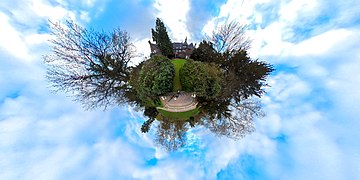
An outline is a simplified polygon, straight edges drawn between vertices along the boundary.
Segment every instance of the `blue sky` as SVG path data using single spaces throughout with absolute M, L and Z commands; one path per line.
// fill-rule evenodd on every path
M 0 179 L 360 179 L 360 142 L 357 138 L 360 134 L 360 77 L 360 1 L 308 0 L 227 0 L 218 1 L 196 0 L 119 0 L 1 0 L 0 6 Z M 267 93 L 262 99 L 263 109 L 267 116 L 255 120 L 256 132 L 236 141 L 216 136 L 200 126 L 187 132 L 188 145 L 178 151 L 169 153 L 153 143 L 155 129 L 144 135 L 139 130 L 144 119 L 143 115 L 126 106 L 113 106 L 104 111 L 100 109 L 87 111 L 65 93 L 52 93 L 44 76 L 46 69 L 41 56 L 50 52 L 47 20 L 62 21 L 69 16 L 81 25 L 107 31 L 119 27 L 130 33 L 139 53 L 146 55 L 150 52 L 147 42 L 151 36 L 150 28 L 154 27 L 156 17 L 162 18 L 173 41 L 181 41 L 188 37 L 189 42 L 197 42 L 226 20 L 235 20 L 250 25 L 247 34 L 252 40 L 251 56 L 273 63 L 276 70 L 268 79 Z

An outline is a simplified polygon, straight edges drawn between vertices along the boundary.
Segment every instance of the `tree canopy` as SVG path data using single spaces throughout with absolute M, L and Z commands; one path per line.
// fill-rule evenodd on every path
M 141 127 L 141 132 L 148 133 L 154 120 L 159 120 L 155 142 L 170 150 L 174 150 L 185 145 L 186 139 L 186 131 L 191 127 L 202 125 L 218 135 L 238 139 L 254 131 L 254 118 L 261 116 L 260 104 L 253 96 L 260 97 L 264 94 L 263 87 L 267 85 L 266 79 L 274 69 L 271 64 L 250 58 L 247 51 L 248 41 L 244 34 L 244 26 L 233 22 L 225 24 L 215 31 L 211 39 L 202 41 L 190 57 L 180 69 L 179 76 L 182 91 L 195 93 L 197 106 L 194 113 L 181 120 L 174 118 L 176 116 L 165 116 L 158 108 L 163 106 L 160 96 L 172 94 L 174 98 L 181 93 L 173 93 L 175 72 L 174 65 L 168 57 L 172 57 L 172 45 L 162 20 L 156 19 L 156 28 L 152 30 L 152 38 L 158 45 L 163 55 L 155 55 L 135 66 L 129 66 L 131 60 L 137 55 L 129 34 L 125 31 L 118 29 L 108 33 L 83 28 L 77 25 L 72 21 L 68 21 L 63 25 L 59 23 L 50 23 L 54 37 L 51 41 L 53 45 L 53 53 L 43 57 L 48 66 L 47 77 L 56 89 L 73 92 L 77 99 L 88 107 L 106 106 L 116 103 L 129 103 L 138 109 L 144 111 L 144 116 L 148 117 Z
M 246 98 L 250 97 L 254 95 L 260 97 L 264 92 L 263 87 L 267 85 L 265 82 L 268 75 L 274 70 L 272 66 L 264 61 L 252 60 L 248 55 L 247 51 L 241 50 L 232 55 L 228 58 L 229 60 L 224 63 L 224 67 L 227 71 L 226 72 L 228 87 L 230 87 L 232 96 L 236 101 L 240 101 L 242 97 Z
M 173 53 L 173 47 L 170 39 L 167 32 L 166 28 L 164 24 L 160 18 L 157 18 L 156 20 L 156 24 L 155 29 L 152 29 L 152 37 L 153 41 L 155 41 L 161 52 L 161 54 L 167 57 L 171 58 L 174 56 Z
M 78 100 L 82 102 L 86 107 L 90 108 L 98 106 L 106 106 L 110 104 L 128 102 L 124 95 L 128 90 L 128 84 L 130 69 L 128 65 L 131 59 L 136 56 L 135 48 L 132 43 L 129 34 L 125 31 L 117 29 L 109 33 L 101 32 L 97 32 L 91 29 L 89 30 L 77 25 L 72 21 L 66 21 L 64 25 L 57 23 L 50 23 L 54 37 L 51 41 L 53 45 L 53 54 L 44 56 L 44 60 L 48 65 L 47 77 L 54 87 L 58 90 L 63 90 L 73 92 Z
M 229 52 L 231 53 L 236 52 L 242 50 L 248 50 L 250 46 L 250 42 L 249 38 L 245 34 L 247 26 L 236 21 L 229 21 L 231 22 L 226 22 L 214 30 L 210 38 L 210 42 L 212 43 L 214 49 L 218 52 Z
M 180 70 L 180 79 L 183 90 L 187 92 L 195 92 L 198 97 L 208 99 L 208 100 L 216 98 L 220 94 L 222 83 L 222 74 L 220 69 L 214 64 L 204 63 L 197 61 L 188 60 Z
M 252 96 L 256 96 L 260 97 L 264 92 L 263 87 L 267 85 L 265 82 L 268 75 L 274 70 L 272 66 L 264 61 L 252 60 L 248 55 L 247 50 L 249 47 L 249 41 L 244 34 L 245 28 L 246 27 L 236 22 L 231 22 L 221 26 L 214 32 L 210 41 L 203 40 L 194 51 L 191 57 L 196 61 L 215 63 L 220 67 L 223 73 L 223 82 L 224 80 L 223 88 L 221 92 L 221 97 L 227 99 L 231 98 L 237 102 L 244 98 L 248 98 Z
M 220 62 L 222 57 L 220 56 L 221 54 L 217 52 L 214 48 L 212 43 L 209 41 L 203 40 L 199 45 L 198 47 L 194 49 L 190 57 L 192 59 L 197 60 L 195 61 L 207 62 L 212 63 L 210 62 L 218 63 Z
M 153 100 L 157 99 L 161 95 L 163 95 L 172 91 L 173 89 L 173 81 L 175 74 L 175 70 L 173 65 L 169 59 L 164 56 L 156 55 L 145 61 L 143 64 L 137 80 L 132 85 L 137 88 L 136 90 L 138 94 L 141 99 L 145 100 L 149 98 Z

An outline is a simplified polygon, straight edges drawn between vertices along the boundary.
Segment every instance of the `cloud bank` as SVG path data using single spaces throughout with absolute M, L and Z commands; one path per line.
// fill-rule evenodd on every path
M 357 141 L 360 111 L 358 104 L 360 97 L 358 72 L 360 72 L 360 48 L 357 44 L 360 40 L 360 5 L 354 2 L 330 1 L 302 1 L 298 0 L 284 1 L 273 0 L 212 2 L 183 0 L 183 1 L 96 1 L 51 1 L 41 0 L 0 2 L 0 178 L 5 179 L 184 179 L 360 179 L 358 173 L 360 157 L 360 145 Z M 205 129 L 198 127 L 187 132 L 188 144 L 177 152 L 168 153 L 153 143 L 154 129 L 148 134 L 142 134 L 139 130 L 144 119 L 141 113 L 135 112 L 128 106 L 113 107 L 105 111 L 101 110 L 85 111 L 78 102 L 71 101 L 69 94 L 51 93 L 44 77 L 45 71 L 41 56 L 49 52 L 47 19 L 60 21 L 70 16 L 85 26 L 108 30 L 118 26 L 130 31 L 140 51 L 146 54 L 147 42 L 156 17 L 162 18 L 167 25 L 173 39 L 180 41 L 186 36 L 193 40 L 200 40 L 202 34 L 211 32 L 216 26 L 227 20 L 238 20 L 249 25 L 248 35 L 253 39 L 251 57 L 267 60 L 275 65 L 276 70 L 269 79 L 268 93 L 262 98 L 263 108 L 267 116 L 256 120 L 257 131 L 241 140 L 237 141 L 215 136 Z

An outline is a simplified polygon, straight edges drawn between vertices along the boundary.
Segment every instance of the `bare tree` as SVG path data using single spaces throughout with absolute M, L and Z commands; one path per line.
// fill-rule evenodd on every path
M 232 22 L 227 22 L 219 27 L 215 30 L 210 38 L 210 41 L 214 46 L 217 52 L 230 52 L 230 53 L 239 51 L 240 50 L 246 50 L 250 48 L 250 42 L 249 38 L 245 35 L 245 33 L 247 26 L 239 23 L 240 22 L 234 21 L 230 21 Z
M 77 100 L 81 101 L 86 107 L 91 108 L 99 106 L 106 106 L 113 103 L 122 103 L 126 101 L 124 94 L 129 90 L 128 84 L 130 71 L 128 64 L 132 58 L 136 55 L 135 48 L 131 41 L 129 34 L 127 32 L 117 29 L 110 33 L 97 32 L 92 29 L 88 30 L 69 20 L 63 24 L 50 22 L 53 38 L 50 42 L 52 43 L 52 54 L 44 56 L 45 63 L 48 65 L 47 77 L 57 91 L 61 90 L 73 92 Z
M 225 136 L 234 139 L 238 139 L 242 138 L 246 135 L 251 133 L 255 131 L 254 121 L 256 117 L 264 116 L 261 110 L 260 102 L 252 99 L 244 99 L 239 103 L 232 102 L 229 106 L 231 112 L 231 116 L 225 116 L 220 114 L 219 116 L 207 116 L 203 118 L 204 122 L 204 126 L 217 135 L 221 136 Z
M 162 146 L 164 148 L 169 151 L 174 151 L 182 147 L 186 144 L 186 133 L 188 129 L 186 126 L 185 121 L 171 121 L 171 119 L 163 119 L 158 126 L 157 133 L 157 135 L 155 139 L 155 143 Z

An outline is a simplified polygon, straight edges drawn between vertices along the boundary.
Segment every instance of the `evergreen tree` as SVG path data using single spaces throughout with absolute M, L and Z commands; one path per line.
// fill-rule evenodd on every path
M 218 63 L 218 65 L 221 60 L 221 53 L 217 52 L 214 48 L 212 43 L 208 41 L 203 40 L 199 45 L 198 47 L 194 49 L 190 57 L 192 59 L 196 61 L 207 62 L 212 63 L 210 62 Z
M 162 54 L 163 55 L 168 57 L 171 58 L 174 56 L 172 44 L 167 32 L 166 28 L 163 22 L 158 18 L 156 20 L 156 24 L 155 29 L 156 30 L 152 29 L 152 35 L 153 41 L 155 41 L 160 50 Z
M 252 60 L 248 55 L 247 51 L 249 43 L 244 33 L 244 26 L 236 22 L 232 22 L 222 26 L 214 32 L 212 41 L 202 41 L 196 49 L 192 52 L 191 58 L 197 61 L 215 63 L 221 68 L 224 75 L 224 84 L 220 96 L 224 99 L 232 99 L 239 103 L 242 98 L 246 99 L 254 95 L 260 97 L 265 93 L 263 87 L 267 86 L 266 79 L 274 69 L 272 65 L 264 61 Z

